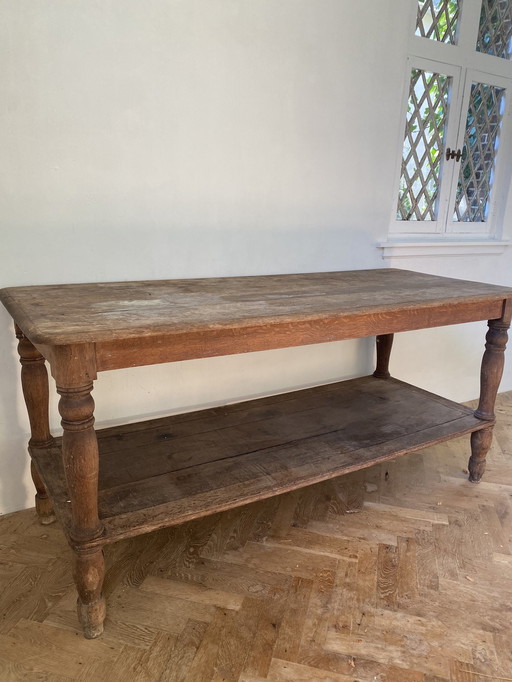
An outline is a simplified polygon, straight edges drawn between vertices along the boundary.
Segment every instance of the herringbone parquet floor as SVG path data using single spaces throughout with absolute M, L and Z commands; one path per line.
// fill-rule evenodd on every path
M 374 681 L 385 682 L 486 682 L 512 679 L 512 395 L 499 396 L 499 420 L 484 482 L 477 486 L 466 482 L 467 437 L 337 480 L 108 547 L 106 553 L 108 570 L 105 589 L 109 611 L 104 637 L 93 641 L 83 639 L 77 628 L 69 551 L 58 526 L 39 527 L 32 509 L 0 518 L 0 680 L 100 681 L 331 682 Z

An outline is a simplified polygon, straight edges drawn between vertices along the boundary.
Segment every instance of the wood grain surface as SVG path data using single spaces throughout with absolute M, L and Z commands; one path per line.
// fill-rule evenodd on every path
M 0 680 L 7 682 L 45 681 L 50 682 L 179 682 L 463 682 L 503 682 L 512 679 L 510 636 L 512 629 L 512 397 L 511 393 L 499 396 L 496 407 L 498 418 L 484 483 L 469 485 L 464 471 L 469 453 L 467 437 L 451 441 L 346 476 L 185 524 L 106 546 L 105 595 L 110 606 L 102 639 L 83 640 L 75 608 L 76 594 L 71 575 L 71 554 L 59 525 L 40 527 L 33 509 L 0 518 Z
M 79 596 L 78 613 L 87 638 L 101 635 L 105 614 L 103 545 L 233 508 L 346 474 L 467 433 L 472 433 L 471 481 L 480 481 L 491 440 L 494 421 L 493 405 L 498 388 L 512 306 L 512 289 L 397 270 L 383 270 L 219 279 L 110 283 L 13 288 L 0 291 L 1 299 L 15 320 L 24 375 L 24 393 L 31 424 L 31 452 L 40 505 L 51 499 L 75 554 L 74 575 Z M 265 403 L 253 401 L 237 407 L 164 420 L 159 425 L 128 429 L 128 438 L 121 427 L 95 435 L 92 390 L 97 371 L 139 365 L 363 337 L 376 334 L 378 339 L 376 376 L 296 393 Z M 483 362 L 480 405 L 477 413 L 388 377 L 388 361 L 394 332 L 485 319 L 490 322 Z M 64 434 L 52 444 L 47 425 L 47 396 L 42 409 L 33 397 L 48 390 L 43 358 L 47 358 L 61 398 L 59 406 Z M 378 549 L 383 578 L 380 602 L 394 605 L 398 597 L 396 578 L 397 551 L 390 546 Z M 191 643 L 200 637 L 201 627 L 191 624 L 180 643 L 180 656 L 187 656 Z M 225 651 L 217 671 L 228 670 L 232 651 Z M 248 613 L 260 607 L 252 601 L 247 603 Z M 234 634 L 240 630 L 236 617 L 231 626 Z
M 512 289 L 394 269 L 266 276 L 155 281 L 55 285 L 7 288 L 0 291 L 0 299 L 28 337 L 36 344 L 60 345 L 187 333 L 199 330 L 221 330 L 263 327 L 267 325 L 329 321 L 341 316 L 376 316 L 395 312 L 453 306 L 460 303 L 491 304 L 512 297 Z M 501 317 L 501 308 L 491 307 L 495 317 Z
M 394 379 L 382 380 L 371 376 L 296 392 L 198 412 L 101 430 L 97 432 L 100 455 L 99 491 L 98 495 L 99 515 L 106 532 L 100 537 L 91 537 L 88 546 L 96 546 L 224 510 L 350 472 L 462 434 L 489 427 L 489 423 L 476 419 L 470 409 Z M 69 499 L 60 452 L 61 440 L 56 438 L 56 445 L 48 450 L 35 452 L 35 460 L 68 536 L 73 543 Z

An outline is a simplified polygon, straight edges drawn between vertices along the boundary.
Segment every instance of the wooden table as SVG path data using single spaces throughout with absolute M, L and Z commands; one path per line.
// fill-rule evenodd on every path
M 477 482 L 483 474 L 494 422 L 494 404 L 503 368 L 504 352 L 512 310 L 512 289 L 391 269 L 258 277 L 58 285 L 8 288 L 0 291 L 0 298 L 15 321 L 22 372 L 22 384 L 31 427 L 29 448 L 36 491 L 36 509 L 43 524 L 59 518 L 74 555 L 79 617 L 87 638 L 100 636 L 105 615 L 103 546 L 108 543 L 224 510 L 347 473 L 467 433 L 471 433 L 470 481 Z M 377 335 L 377 370 L 371 376 L 197 412 L 95 431 L 91 390 L 98 371 L 174 361 L 366 337 Z M 388 365 L 394 332 L 489 319 L 486 348 L 482 362 L 480 403 L 476 411 L 389 377 Z M 44 360 L 48 361 L 60 395 L 63 437 L 52 438 L 48 418 L 48 380 Z

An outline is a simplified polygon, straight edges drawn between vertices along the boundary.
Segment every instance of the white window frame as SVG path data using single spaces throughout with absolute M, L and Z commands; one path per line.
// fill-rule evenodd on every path
M 390 234 L 408 237 L 414 237 L 420 235 L 437 235 L 443 233 L 443 217 L 446 212 L 446 205 L 448 198 L 449 183 L 445 181 L 440 184 L 440 192 L 438 202 L 438 220 L 416 220 L 397 220 L 398 192 L 402 167 L 402 158 L 407 106 L 409 98 L 409 89 L 411 74 L 414 69 L 420 69 L 424 71 L 438 73 L 451 77 L 452 81 L 449 102 L 449 107 L 444 140 L 444 145 L 452 148 L 458 132 L 458 121 L 453 113 L 459 103 L 461 88 L 462 68 L 441 62 L 414 56 L 409 56 L 406 61 L 407 65 L 404 77 L 406 84 L 403 92 L 401 111 L 405 113 L 401 121 L 399 140 L 397 144 L 399 151 L 395 169 L 394 200 L 390 219 L 391 223 Z M 450 175 L 453 171 L 449 164 L 445 171 L 445 160 L 442 156 L 440 177 L 446 178 L 446 170 Z
M 506 199 L 506 181 L 507 173 L 506 160 L 511 158 L 510 139 L 512 135 L 511 125 L 512 121 L 512 84 L 510 80 L 499 76 L 472 69 L 467 69 L 463 92 L 460 124 L 455 149 L 462 149 L 464 141 L 466 122 L 465 118 L 467 113 L 472 83 L 482 83 L 503 88 L 505 92 L 505 109 L 499 136 L 499 146 L 494 173 L 496 180 L 493 184 L 490 199 L 488 218 L 486 222 L 465 222 L 453 221 L 455 202 L 455 194 L 460 164 L 457 164 L 452 187 L 448 209 L 446 225 L 446 234 L 451 235 L 467 235 L 494 238 L 500 234 L 499 227 L 499 209 Z M 487 230 L 481 227 L 487 225 Z
M 446 44 L 415 35 L 418 1 L 410 0 L 410 9 L 408 57 L 405 69 L 401 111 L 403 115 L 399 123 L 393 202 L 390 221 L 389 241 L 378 245 L 384 248 L 383 256 L 391 255 L 390 245 L 397 245 L 398 241 L 419 243 L 419 237 L 430 243 L 434 241 L 444 244 L 456 242 L 471 245 L 473 253 L 477 244 L 491 241 L 494 247 L 501 238 L 506 194 L 511 180 L 512 134 L 512 61 L 478 52 L 476 48 L 481 0 L 464 0 L 458 26 L 458 38 L 457 45 Z M 470 89 L 473 82 L 482 82 L 504 88 L 506 100 L 500 133 L 500 141 L 495 170 L 495 180 L 492 188 L 488 218 L 486 222 L 463 223 L 452 220 L 460 164 L 454 161 L 442 162 L 438 217 L 437 221 L 401 221 L 396 219 L 406 116 L 411 74 L 413 68 L 444 74 L 453 77 L 447 125 L 444 140 L 445 148 L 462 149 L 465 131 Z M 404 253 L 410 254 L 410 249 L 404 249 Z M 398 253 L 394 247 L 393 256 Z M 446 251 L 452 254 L 453 248 Z

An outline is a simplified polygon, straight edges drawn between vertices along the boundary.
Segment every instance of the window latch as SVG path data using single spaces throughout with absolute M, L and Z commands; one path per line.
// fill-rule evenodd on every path
M 462 151 L 460 149 L 456 151 L 451 149 L 447 146 L 446 153 L 446 160 L 455 159 L 456 162 L 459 162 L 462 155 Z

